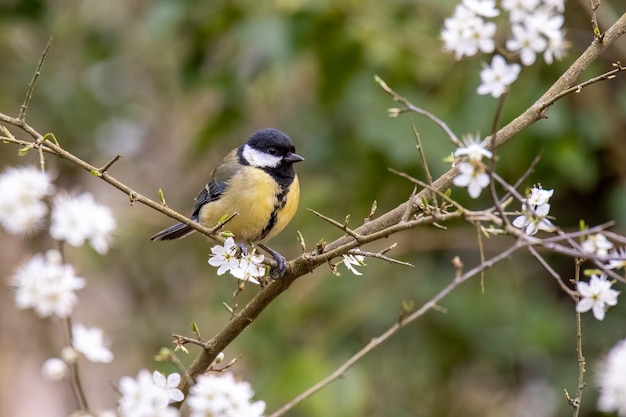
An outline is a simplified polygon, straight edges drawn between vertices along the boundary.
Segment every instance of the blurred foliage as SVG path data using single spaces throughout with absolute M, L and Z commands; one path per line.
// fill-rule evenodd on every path
M 481 57 L 458 63 L 442 52 L 439 34 L 443 19 L 451 14 L 455 1 L 373 0 L 176 1 L 2 0 L 0 8 L 0 111 L 16 115 L 40 54 L 50 35 L 54 40 L 28 114 L 29 123 L 42 132 L 53 132 L 65 148 L 98 166 L 119 152 L 124 156 L 109 172 L 141 193 L 155 198 L 162 187 L 169 205 L 185 213 L 216 162 L 254 130 L 273 125 L 290 135 L 307 161 L 298 166 L 303 189 L 301 209 L 292 223 L 271 245 L 292 259 L 300 253 L 295 231 L 300 229 L 310 250 L 321 238 L 329 242 L 342 234 L 303 209 L 309 207 L 341 220 L 349 213 L 356 227 L 377 200 L 380 214 L 407 200 L 413 185 L 387 171 L 388 166 L 424 179 L 410 123 L 419 131 L 433 176 L 449 168 L 442 160 L 454 147 L 433 123 L 415 114 L 389 120 L 385 110 L 395 104 L 373 81 L 375 73 L 417 105 L 443 118 L 456 133 L 490 133 L 496 101 L 476 94 Z M 576 391 L 576 371 L 574 306 L 544 269 L 523 254 L 487 271 L 482 294 L 478 276 L 444 300 L 445 315 L 435 311 L 403 330 L 353 367 L 345 376 L 291 411 L 290 416 L 554 416 L 570 413 L 562 390 Z M 417 265 L 409 269 L 370 259 L 362 277 L 354 277 L 340 266 L 342 277 L 334 277 L 326 267 L 302 279 L 267 309 L 225 352 L 228 359 L 244 354 L 233 372 L 249 381 L 271 411 L 320 380 L 396 321 L 404 300 L 421 305 L 453 278 L 450 258 L 459 254 L 468 268 L 479 261 L 473 227 L 454 223 L 447 231 L 429 228 L 402 233 L 377 246 L 399 242 L 391 255 Z M 189 323 L 194 319 L 207 339 L 229 319 L 222 302 L 231 303 L 236 284 L 206 266 L 208 247 L 198 235 L 179 242 L 151 243 L 148 237 L 171 221 L 145 207 L 129 206 L 127 197 L 62 161 L 47 159 L 47 167 L 56 173 L 58 185 L 71 190 L 90 190 L 116 210 L 120 225 L 115 249 L 104 259 L 86 250 L 67 249 L 67 256 L 89 280 L 75 320 L 105 328 L 117 357 L 113 366 L 86 366 L 84 380 L 95 407 L 111 407 L 117 395 L 107 384 L 144 367 L 173 370 L 150 360 L 175 332 L 191 334 Z M 618 232 L 626 226 L 625 86 L 623 77 L 599 83 L 555 104 L 544 119 L 499 150 L 498 173 L 513 183 L 539 154 L 542 159 L 523 187 L 538 183 L 556 190 L 551 211 L 561 226 L 572 231 L 583 218 L 590 224 L 616 219 Z M 42 359 L 59 353 L 58 324 L 43 325 L 28 312 L 16 312 L 9 291 L 1 291 L 0 336 L 0 416 L 33 416 L 33 392 L 60 415 L 74 407 L 68 387 L 34 382 Z M 526 68 L 512 87 L 502 115 L 502 124 L 512 120 L 543 93 L 593 38 L 585 1 L 568 1 L 566 19 L 571 54 L 561 63 Z M 594 364 L 598 357 L 624 335 L 621 320 L 626 309 L 620 304 L 600 323 L 585 315 L 583 322 L 588 384 L 583 401 L 583 416 L 595 415 Z M 17 260 L 50 244 L 43 233 L 23 240 L 1 234 L 0 273 L 10 276 Z M 625 38 L 588 69 L 589 78 L 609 70 L 611 62 L 625 55 Z M 38 163 L 35 154 L 19 159 L 15 147 L 0 147 L 1 168 L 15 163 Z M 573 262 L 547 257 L 565 279 L 573 277 Z M 486 242 L 487 257 L 511 243 L 509 239 L 491 239 Z M 461 189 L 451 195 L 472 207 L 482 207 L 486 200 L 470 201 Z M 602 12 L 620 13 L 621 1 L 602 1 Z M 249 287 L 236 300 L 242 306 L 257 290 Z

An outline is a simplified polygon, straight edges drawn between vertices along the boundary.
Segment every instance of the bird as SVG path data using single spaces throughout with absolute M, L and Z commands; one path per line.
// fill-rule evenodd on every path
M 242 145 L 228 153 L 220 163 L 214 168 L 206 185 L 197 195 L 190 219 L 208 228 L 213 228 L 226 217 L 238 213 L 223 227 L 233 235 L 235 241 L 244 254 L 247 250 L 247 244 L 256 245 L 262 248 L 272 256 L 277 263 L 279 276 L 284 276 L 288 262 L 282 255 L 262 243 L 274 237 L 284 229 L 296 213 L 299 201 L 300 189 L 298 177 L 293 165 L 305 159 L 296 153 L 294 143 L 285 133 L 273 128 L 264 128 L 253 133 Z M 194 232 L 194 229 L 185 223 L 180 222 L 157 233 L 151 237 L 151 241 L 173 240 L 183 238 Z

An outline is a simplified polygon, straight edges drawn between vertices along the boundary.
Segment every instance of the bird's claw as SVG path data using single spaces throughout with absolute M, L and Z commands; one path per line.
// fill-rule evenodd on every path
M 270 273 L 273 278 L 280 278 L 284 276 L 287 270 L 287 262 L 286 258 L 279 253 L 268 247 L 262 244 L 257 245 L 268 252 L 277 263 L 276 271 L 279 273 L 277 277 Z

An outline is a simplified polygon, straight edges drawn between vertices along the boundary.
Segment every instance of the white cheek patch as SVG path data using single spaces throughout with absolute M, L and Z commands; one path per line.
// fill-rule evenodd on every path
M 252 166 L 260 168 L 273 168 L 278 166 L 281 162 L 282 158 L 278 156 L 273 156 L 255 149 L 246 144 L 243 150 L 243 156 L 248 163 Z

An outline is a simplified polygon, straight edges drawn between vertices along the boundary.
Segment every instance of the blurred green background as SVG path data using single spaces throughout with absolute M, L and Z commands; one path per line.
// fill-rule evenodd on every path
M 443 118 L 456 133 L 489 133 L 497 101 L 475 93 L 484 56 L 458 62 L 441 51 L 440 28 L 457 3 L 451 0 L 329 1 L 320 0 L 228 1 L 86 1 L 0 0 L 0 111 L 16 116 L 39 56 L 50 36 L 54 39 L 27 118 L 40 133 L 53 132 L 63 147 L 99 167 L 118 152 L 124 156 L 109 172 L 139 192 L 156 199 L 158 187 L 163 189 L 169 206 L 186 214 L 215 163 L 259 127 L 277 127 L 291 136 L 306 161 L 298 166 L 302 190 L 301 207 L 291 225 L 270 245 L 292 259 L 301 252 L 295 235 L 301 231 L 310 250 L 320 238 L 330 242 L 342 234 L 304 209 L 311 208 L 340 220 L 350 213 L 354 227 L 367 215 L 375 199 L 381 214 L 408 199 L 412 185 L 387 171 L 391 167 L 423 179 L 410 123 L 418 128 L 434 177 L 448 170 L 442 159 L 454 149 L 445 134 L 417 114 L 389 120 L 386 109 L 396 105 L 373 81 L 375 73 L 415 104 Z M 521 253 L 487 271 L 483 295 L 478 276 L 441 302 L 447 313 L 431 312 L 398 333 L 331 385 L 290 412 L 289 416 L 563 416 L 571 412 L 562 390 L 576 391 L 577 380 L 574 304 L 538 263 Z M 360 278 L 340 267 L 341 278 L 322 267 L 299 280 L 263 313 L 225 352 L 227 360 L 243 355 L 232 371 L 250 382 L 270 412 L 324 377 L 397 320 L 403 301 L 426 302 L 453 278 L 452 257 L 459 255 L 468 269 L 479 261 L 474 227 L 456 222 L 444 230 L 428 227 L 402 233 L 364 249 L 376 250 L 398 242 L 391 255 L 416 265 L 412 269 L 369 259 Z M 74 192 L 90 191 L 115 210 L 119 225 L 113 250 L 104 258 L 87 249 L 67 248 L 67 257 L 88 280 L 73 320 L 106 329 L 117 360 L 111 365 L 83 364 L 84 386 L 94 408 L 111 408 L 118 397 L 112 386 L 123 375 L 136 375 L 139 368 L 174 370 L 151 360 L 161 346 L 170 346 L 170 332 L 191 334 L 190 323 L 194 319 L 207 339 L 229 319 L 222 302 L 230 303 L 237 284 L 206 265 L 210 245 L 197 235 L 178 242 L 149 242 L 149 236 L 172 223 L 170 219 L 139 205 L 130 206 L 127 197 L 64 161 L 47 158 L 47 168 L 56 174 L 56 185 Z M 539 153 L 542 160 L 523 187 L 538 183 L 555 191 L 551 212 L 560 226 L 573 231 L 581 218 L 594 225 L 615 218 L 618 232 L 626 227 L 626 89 L 623 76 L 563 99 L 548 111 L 548 116 L 499 150 L 498 173 L 513 183 Z M 0 293 L 0 416 L 67 415 L 74 407 L 69 384 L 41 382 L 39 366 L 63 346 L 60 322 L 38 320 L 31 311 L 17 311 L 7 285 Z M 506 101 L 502 121 L 510 121 L 543 93 L 592 39 L 586 0 L 569 0 L 565 19 L 572 48 L 563 63 L 525 68 Z M 599 323 L 586 313 L 583 318 L 584 348 L 588 364 L 582 416 L 594 416 L 597 392 L 594 381 L 597 359 L 626 334 L 623 324 L 625 309 L 622 302 Z M 44 232 L 24 239 L 0 233 L 0 275 L 8 278 L 21 260 L 54 244 Z M 626 37 L 607 51 L 586 73 L 589 78 L 609 70 L 611 62 L 626 57 Z M 0 146 L 0 166 L 38 163 L 35 153 L 19 159 L 16 146 Z M 600 16 L 603 30 L 624 10 L 621 0 L 602 1 Z M 572 260 L 546 256 L 565 279 L 574 277 Z M 512 243 L 510 238 L 492 238 L 485 242 L 488 258 Z M 472 208 L 487 207 L 486 197 L 474 202 L 457 188 L 451 195 Z M 241 306 L 258 290 L 249 286 L 236 300 Z M 187 365 L 197 352 L 190 346 L 192 354 L 181 358 Z

